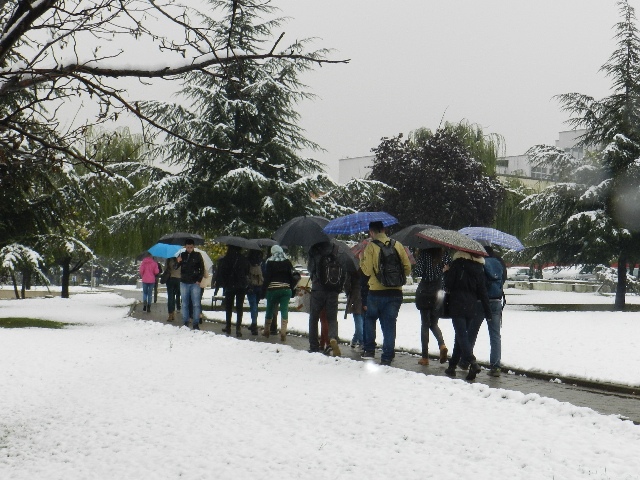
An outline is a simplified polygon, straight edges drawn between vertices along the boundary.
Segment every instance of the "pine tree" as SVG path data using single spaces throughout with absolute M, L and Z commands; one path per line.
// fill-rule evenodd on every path
M 178 132 L 190 142 L 170 137 L 153 153 L 172 164 L 182 166 L 184 172 L 165 179 L 164 184 L 167 188 L 161 198 L 150 191 L 141 192 L 147 194 L 143 218 L 140 210 L 131 209 L 130 222 L 143 223 L 169 219 L 176 228 L 198 232 L 225 233 L 253 236 L 269 234 L 292 216 L 316 213 L 317 203 L 313 200 L 337 185 L 323 173 L 318 161 L 301 157 L 299 151 L 304 147 L 314 149 L 320 148 L 304 137 L 302 130 L 297 124 L 299 117 L 294 107 L 300 100 L 311 97 L 299 80 L 299 75 L 312 67 L 313 59 L 322 59 L 327 50 L 317 50 L 299 59 L 273 58 L 261 61 L 245 59 L 232 62 L 225 67 L 222 74 L 215 75 L 206 71 L 194 72 L 185 76 L 181 96 L 187 100 L 187 105 L 152 102 L 140 102 L 140 108 L 158 123 Z M 225 51 L 230 55 L 237 51 L 256 55 L 273 44 L 272 33 L 282 22 L 281 18 L 262 20 L 275 11 L 267 2 L 210 0 L 214 8 L 226 15 L 225 22 L 210 21 L 210 27 L 215 30 L 232 23 L 231 29 L 216 32 L 217 36 L 226 38 Z M 283 51 L 304 54 L 307 42 L 298 41 Z
M 616 26 L 617 48 L 601 69 L 612 81 L 612 94 L 600 100 L 580 93 L 570 93 L 557 96 L 565 110 L 571 114 L 570 125 L 587 129 L 579 143 L 585 147 L 600 146 L 595 154 L 578 160 L 552 147 L 538 146 L 528 152 L 534 165 L 552 167 L 560 182 L 540 193 L 526 198 L 523 205 L 537 213 L 537 218 L 543 223 L 529 236 L 540 254 L 561 264 L 618 262 L 618 279 L 615 304 L 617 309 L 624 309 L 626 288 L 627 259 L 638 258 L 640 242 L 640 215 L 638 211 L 640 196 L 640 165 L 636 162 L 640 155 L 640 43 L 634 9 L 624 0 L 618 3 L 622 19 Z

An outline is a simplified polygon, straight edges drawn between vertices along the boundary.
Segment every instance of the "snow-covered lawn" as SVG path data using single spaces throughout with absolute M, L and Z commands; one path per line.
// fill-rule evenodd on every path
M 640 426 L 551 399 L 390 368 L 297 351 L 287 346 L 235 340 L 224 336 L 127 318 L 129 300 L 107 293 L 58 298 L 0 302 L 0 316 L 24 316 L 79 323 L 63 330 L 0 329 L 0 386 L 0 478 L 15 479 L 159 478 L 216 479 L 362 478 L 445 479 L 475 478 L 562 479 L 637 479 L 640 468 Z M 538 336 L 545 336 L 546 345 L 561 334 L 545 332 L 546 323 L 525 334 L 534 320 L 515 310 L 505 315 L 505 342 L 508 330 L 520 331 L 519 345 L 507 348 L 511 359 Z M 590 336 L 605 344 L 613 341 L 608 334 L 610 320 L 619 323 L 629 344 L 638 336 L 640 321 L 625 323 L 620 316 L 637 314 L 613 314 Z M 412 322 L 411 304 L 404 306 L 400 324 Z M 556 354 L 549 350 L 530 359 L 538 363 Z M 578 323 L 578 318 L 559 316 L 556 323 Z M 399 344 L 412 342 L 401 332 Z M 572 352 L 578 341 L 563 345 Z M 627 362 L 638 364 L 637 351 Z M 589 314 L 595 324 L 598 316 L 610 314 Z M 294 314 L 298 324 L 304 315 Z M 611 361 L 611 371 L 619 364 Z

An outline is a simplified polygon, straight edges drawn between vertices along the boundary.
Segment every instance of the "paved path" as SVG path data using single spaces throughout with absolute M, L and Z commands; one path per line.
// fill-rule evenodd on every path
M 620 385 L 591 382 L 580 379 L 567 378 L 511 369 L 513 374 L 504 374 L 497 378 L 488 376 L 485 371 L 478 374 L 475 383 L 485 384 L 490 387 L 518 391 L 528 394 L 533 393 L 552 398 L 578 406 L 588 407 L 600 413 L 619 415 L 640 425 L 640 390 Z M 419 356 L 404 352 L 397 352 L 392 367 L 430 375 L 445 376 L 444 371 L 448 364 L 439 364 L 436 358 L 431 359 L 429 366 L 418 366 Z M 152 305 L 152 310 L 150 314 L 142 311 L 142 304 L 137 304 L 130 315 L 134 318 L 166 323 L 167 313 L 166 300 L 160 297 L 157 303 Z M 224 311 L 204 311 L 209 320 L 203 323 L 200 329 L 222 334 Z M 268 340 L 260 335 L 254 337 L 245 326 L 242 331 L 243 336 L 237 340 L 246 341 L 280 343 L 279 335 L 271 336 Z M 295 349 L 307 350 L 309 346 L 307 336 L 289 335 L 286 344 Z M 342 356 L 354 360 L 361 361 L 359 352 L 345 344 L 341 346 Z M 116 292 L 127 298 L 141 299 L 141 291 L 119 290 Z M 458 370 L 458 378 L 463 379 L 467 372 Z M 182 323 L 181 319 L 174 322 L 177 328 Z M 380 352 L 376 352 L 376 361 L 379 361 Z M 235 322 L 232 335 L 235 339 Z M 556 383 L 555 379 L 559 379 L 563 383 Z

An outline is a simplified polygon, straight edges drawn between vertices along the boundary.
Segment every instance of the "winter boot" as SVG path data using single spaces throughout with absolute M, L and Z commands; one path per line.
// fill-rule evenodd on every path
M 252 323 L 250 327 L 250 329 L 251 335 L 255 335 L 254 336 L 259 334 L 259 330 L 257 324 L 258 323 Z
M 440 354 L 439 361 L 442 365 L 443 364 L 447 362 L 447 358 L 448 350 L 445 344 L 442 344 L 440 347 Z
M 265 320 L 265 324 L 264 328 L 262 332 L 262 336 L 269 338 L 271 332 L 270 329 L 272 321 L 270 320 Z
M 286 342 L 287 333 L 288 321 L 287 319 L 282 319 L 281 324 L 280 334 L 280 338 L 282 342 Z
M 241 323 L 239 320 L 236 324 L 236 337 L 242 337 L 241 327 Z
M 143 305 L 143 311 L 146 312 L 147 310 L 147 306 L 146 301 Z
M 150 303 L 148 303 L 147 306 L 146 310 L 148 314 L 149 312 L 150 314 Z
M 169 322 L 169 323 L 174 321 L 174 312 L 172 312 L 168 314 L 168 317 L 166 321 Z
M 275 319 L 271 322 L 270 329 L 270 334 L 274 334 L 274 335 L 278 333 L 277 323 L 277 319 Z
M 477 374 L 482 370 L 476 362 L 472 362 L 469 368 L 469 372 L 465 378 L 467 381 L 471 381 L 475 379 Z
M 417 362 L 421 365 L 424 366 L 428 366 L 429 364 L 429 359 L 425 357 L 426 358 L 422 358 Z
M 329 341 L 333 354 L 333 356 L 337 357 L 341 356 L 341 353 L 337 340 L 333 338 Z

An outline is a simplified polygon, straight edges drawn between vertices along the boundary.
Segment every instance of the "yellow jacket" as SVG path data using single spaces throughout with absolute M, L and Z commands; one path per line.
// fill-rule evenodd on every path
M 371 241 L 364 250 L 360 263 L 361 269 L 366 276 L 369 276 L 368 284 L 371 291 L 389 290 L 402 290 L 402 287 L 386 287 L 382 285 L 376 277 L 376 273 L 379 269 L 379 261 L 380 247 Z M 411 267 L 410 262 L 404 247 L 400 242 L 396 241 L 395 246 L 397 252 L 403 265 L 405 275 L 409 276 L 411 272 Z M 374 234 L 373 239 L 378 240 L 388 246 L 390 238 L 384 233 Z

